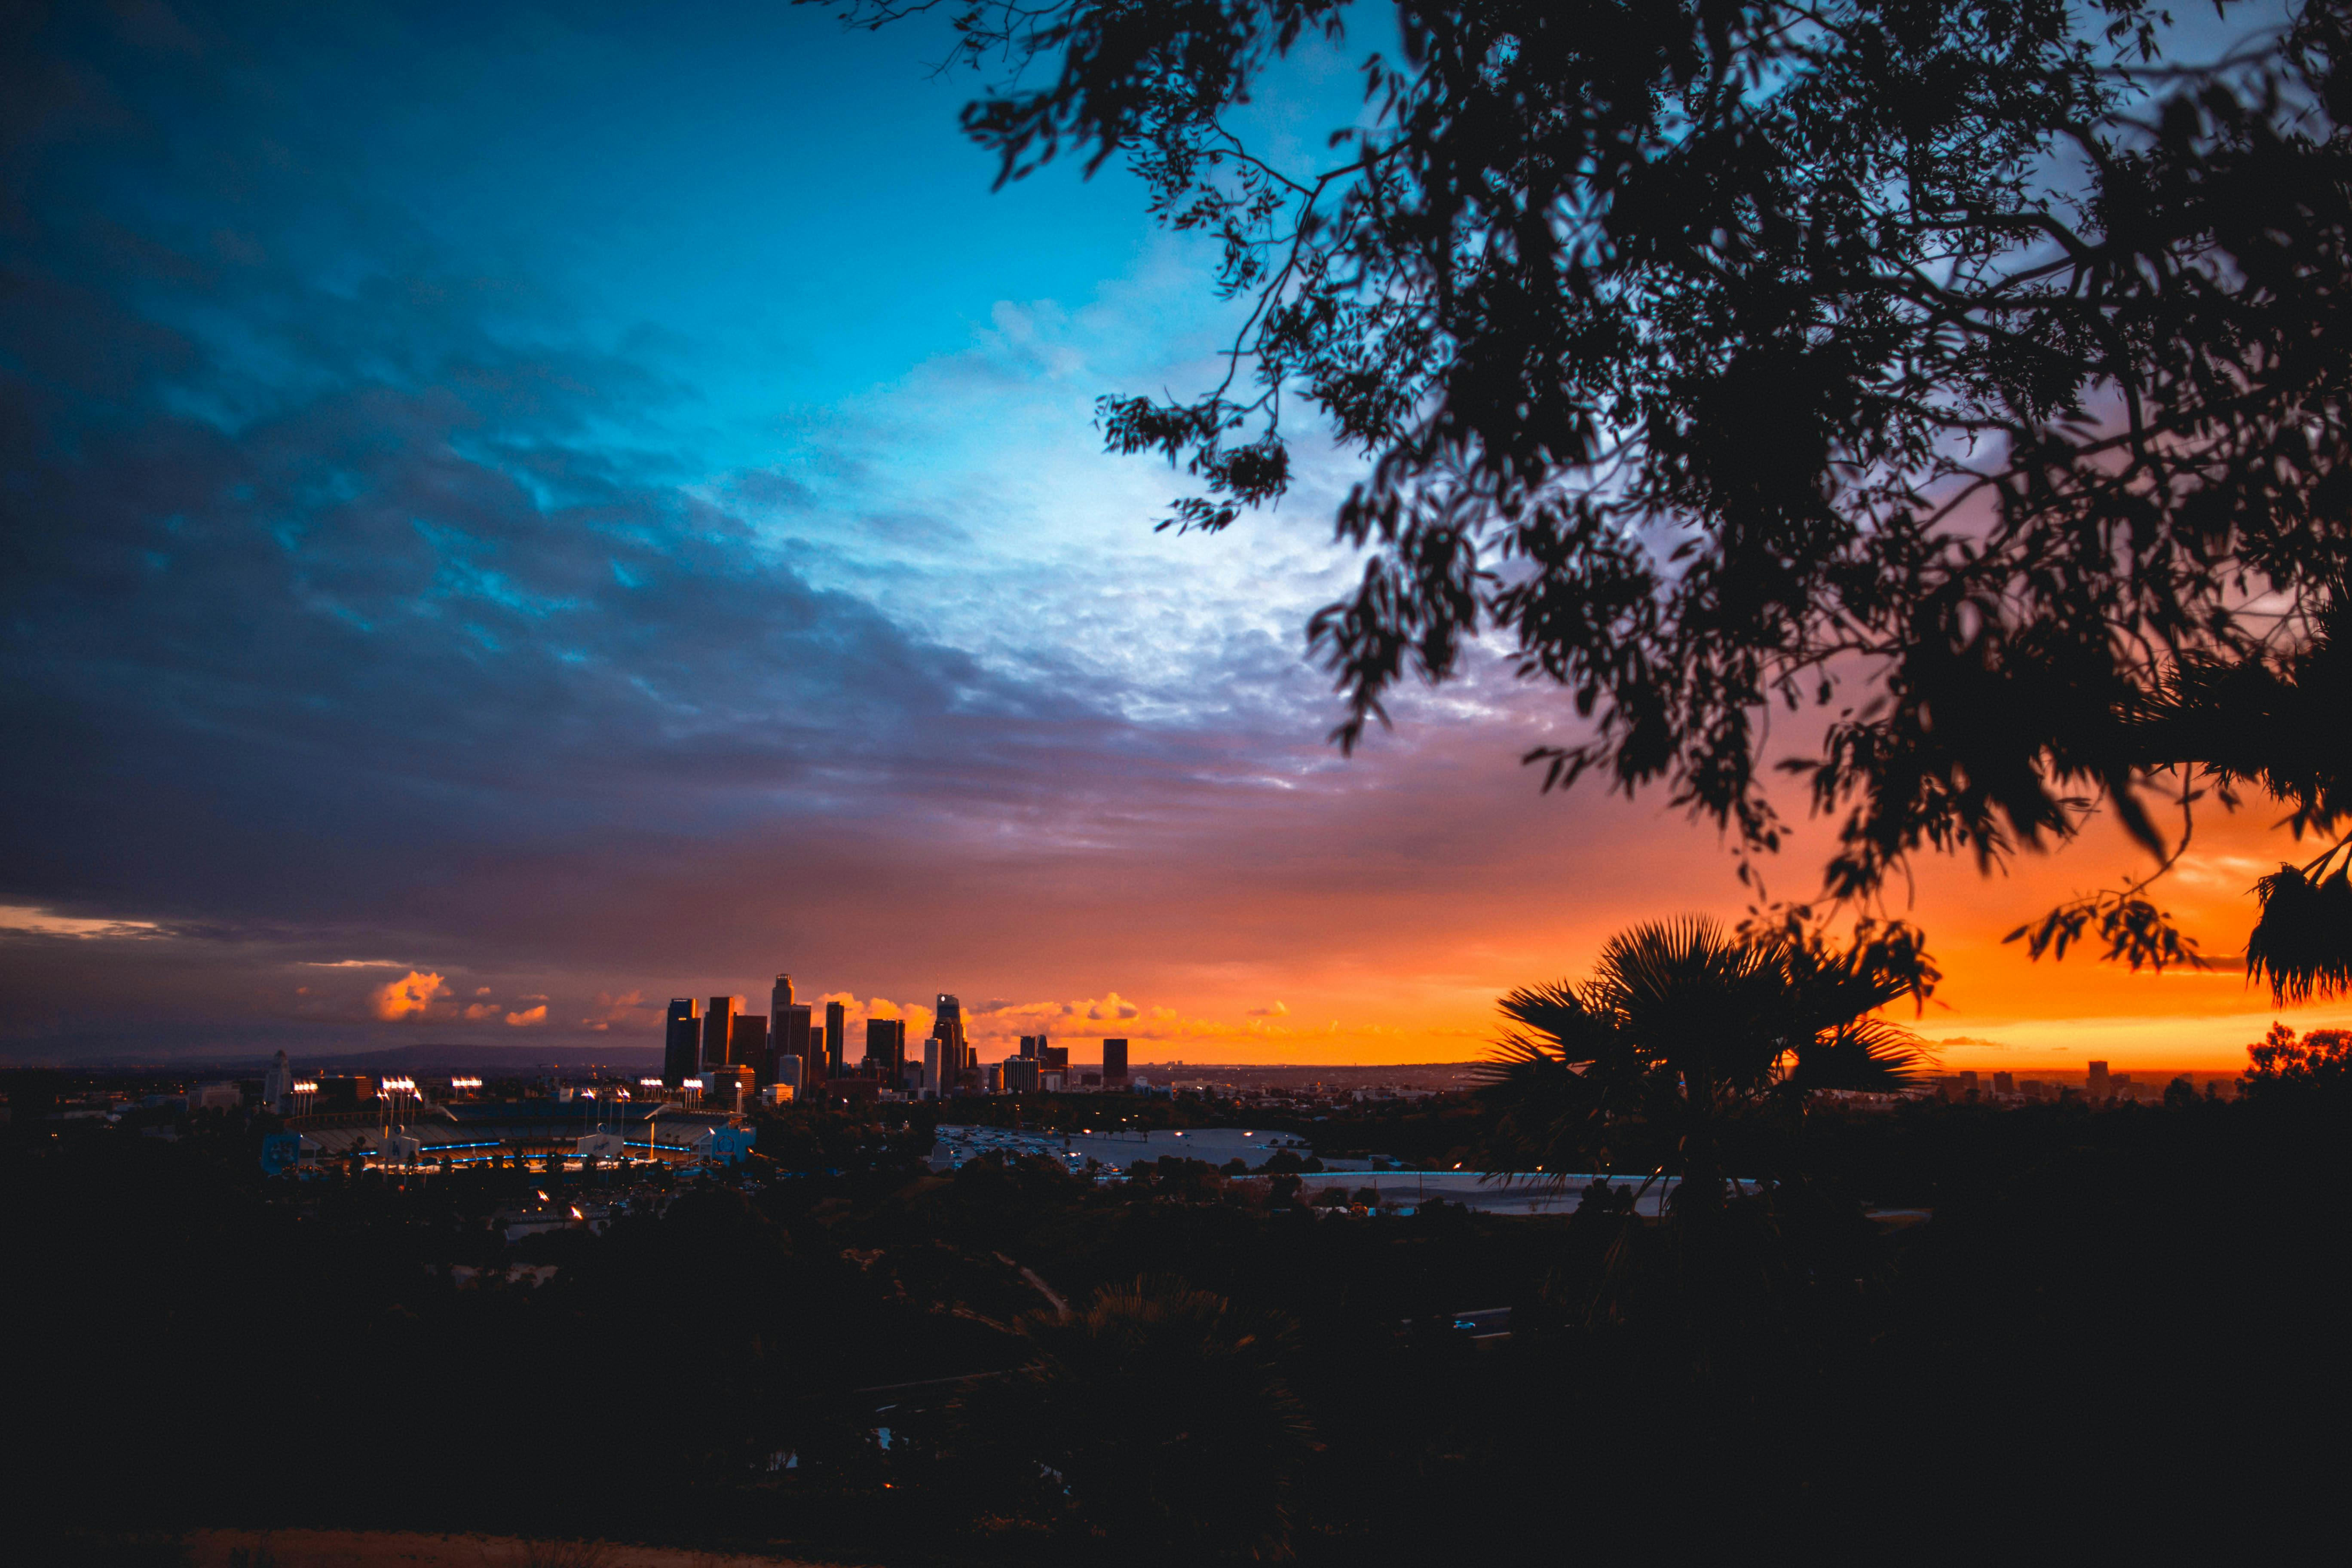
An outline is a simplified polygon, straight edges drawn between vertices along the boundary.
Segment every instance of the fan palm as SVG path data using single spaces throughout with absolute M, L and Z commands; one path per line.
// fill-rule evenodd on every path
M 1510 1026 L 1489 1068 L 1488 1097 L 1498 1110 L 1495 1151 L 1509 1170 L 1560 1171 L 1583 1161 L 1619 1169 L 1635 1156 L 1653 1174 L 1680 1176 L 1686 1202 L 1714 1203 L 1722 1191 L 1721 1138 L 1726 1119 L 1774 1095 L 1795 1099 L 1822 1089 L 1895 1089 L 1908 1080 L 1923 1056 L 1915 1037 L 1876 1015 L 1906 992 L 1909 983 L 1868 946 L 1836 952 L 1821 944 L 1743 937 L 1704 917 L 1687 917 L 1637 925 L 1609 941 L 1590 980 L 1514 990 L 1498 1005 Z

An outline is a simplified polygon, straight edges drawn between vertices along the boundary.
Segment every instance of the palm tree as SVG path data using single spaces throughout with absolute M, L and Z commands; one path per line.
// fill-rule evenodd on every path
M 1678 1209 L 1719 1205 L 1725 1183 L 1721 1146 L 1727 1119 L 1776 1099 L 1796 1102 L 1821 1089 L 1895 1089 L 1908 1081 L 1924 1056 L 1916 1037 L 1876 1015 L 1911 987 L 1883 949 L 1864 942 L 1841 952 L 1818 942 L 1742 937 L 1701 916 L 1637 925 L 1609 941 L 1591 980 L 1514 990 L 1498 1005 L 1511 1026 L 1489 1070 L 1488 1099 L 1499 1110 L 1492 1148 L 1505 1170 L 1557 1173 L 1589 1162 L 1607 1171 L 1634 1164 L 1651 1177 L 1679 1176 Z

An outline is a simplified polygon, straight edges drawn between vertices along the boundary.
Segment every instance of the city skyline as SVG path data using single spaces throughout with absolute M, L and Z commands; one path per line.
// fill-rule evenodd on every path
M 659 1038 L 669 996 L 719 994 L 791 951 L 856 1020 L 902 1015 L 920 1039 L 940 974 L 970 975 L 968 1032 L 993 1053 L 1045 1022 L 1115 1023 L 1157 1054 L 1310 1063 L 1469 1059 L 1491 1047 L 1505 991 L 1583 973 L 1612 931 L 1689 911 L 1736 919 L 1751 897 L 1713 835 L 1657 798 L 1543 795 L 1518 758 L 1576 730 L 1562 695 L 1511 682 L 1491 649 L 1459 687 L 1399 698 L 1394 725 L 1345 760 L 1324 741 L 1339 711 L 1301 631 L 1360 569 L 1328 521 L 1361 466 L 1338 451 L 1311 452 L 1286 505 L 1217 540 L 1152 531 L 1175 482 L 1160 465 L 1103 455 L 1092 400 L 1105 391 L 1199 383 L 1220 342 L 1206 241 L 1158 231 L 1112 169 L 1092 188 L 1065 169 L 991 194 L 992 165 L 955 125 L 966 83 L 927 75 L 922 25 L 877 41 L 812 8 L 630 9 L 536 25 L 455 8 L 356 5 L 295 25 L 197 4 L 154 30 L 72 12 L 43 37 L 56 70 L 23 87 L 48 126 L 19 176 L 10 469 L 20 474 L 4 658 L 9 733 L 43 761 L 0 785 L 0 1059 L 362 1048 L 460 1032 L 478 1040 Z M 2352 1024 L 2352 1006 L 2273 1007 L 2237 973 L 2134 974 L 2082 955 L 2036 964 L 2001 937 L 2061 900 L 2147 866 L 2118 830 L 1986 878 L 1966 861 L 1923 859 L 1907 894 L 1946 976 L 1918 1030 L 1955 1068 L 2072 1068 L 2095 1057 L 2224 1068 L 2277 1016 L 2302 1029 Z M 2224 961 L 2243 949 L 2253 880 L 2299 852 L 2260 811 L 2210 820 L 2156 896 Z M 1275 134 L 1320 131 L 1354 77 L 1306 58 Z M 1811 894 L 1824 835 L 1805 827 L 1763 872 L 1774 895 Z

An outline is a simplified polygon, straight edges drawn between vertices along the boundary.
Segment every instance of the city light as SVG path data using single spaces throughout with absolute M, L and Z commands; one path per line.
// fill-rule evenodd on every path
M 457 1077 L 450 1079 L 450 1086 L 453 1090 L 478 1089 L 483 1087 L 483 1079 L 478 1077 Z
M 681 1088 L 698 1091 L 704 1088 L 704 1081 L 699 1078 L 683 1079 Z
M 639 1079 L 640 1087 L 651 1089 L 658 1089 L 666 1087 L 665 1080 L 657 1078 L 646 1078 Z

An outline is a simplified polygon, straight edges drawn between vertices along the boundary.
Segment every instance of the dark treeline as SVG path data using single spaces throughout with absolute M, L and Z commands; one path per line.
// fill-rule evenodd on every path
M 1910 1105 L 1894 1113 L 1806 1112 L 1783 1180 L 1694 1230 L 1633 1220 L 1605 1194 L 1560 1219 L 1491 1218 L 1433 1204 L 1407 1217 L 1318 1213 L 1324 1177 L 1237 1179 L 1171 1160 L 1122 1187 L 1096 1188 L 1044 1162 L 979 1161 L 945 1178 L 915 1163 L 923 1133 L 809 1114 L 777 1121 L 737 1178 L 682 1180 L 600 1236 L 559 1231 L 505 1245 L 485 1221 L 501 1201 L 612 1196 L 575 1173 L 559 1194 L 541 1170 L 264 1184 L 232 1132 L 165 1142 L 100 1131 L 14 1129 L 5 1140 L 17 1509 L 43 1526 L 413 1526 L 748 1546 L 864 1562 L 1203 1561 L 1253 1553 L 1348 1564 L 1519 1559 L 1529 1539 L 1664 1548 L 1711 1537 L 1821 1550 L 1913 1531 L 2248 1511 L 2246 1528 L 2292 1513 L 2346 1384 L 2341 1089 L 2304 1081 L 2224 1103 L 2179 1096 L 2162 1107 Z M 1478 1342 L 1447 1327 L 1459 1311 L 1513 1308 L 1511 1337 Z M 1932 1217 L 1865 1218 L 1864 1203 L 1932 1208 Z M 512 1263 L 556 1266 L 541 1284 L 504 1278 Z M 813 1156 L 835 1174 L 787 1174 Z

